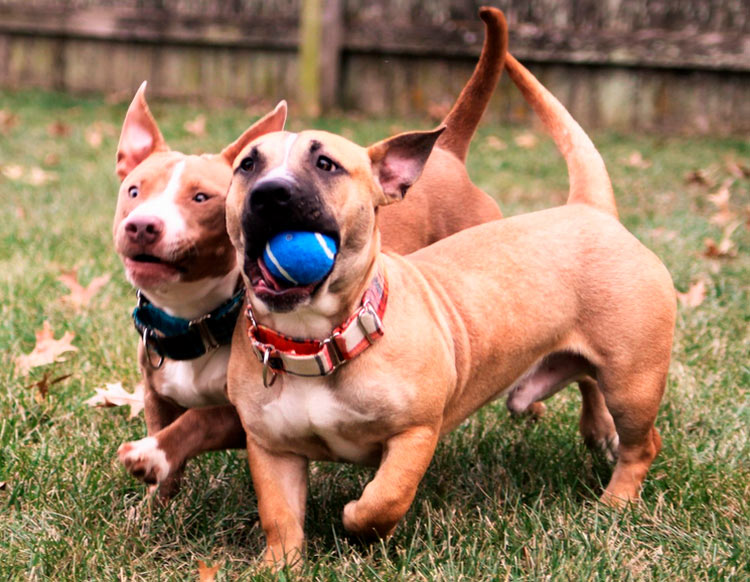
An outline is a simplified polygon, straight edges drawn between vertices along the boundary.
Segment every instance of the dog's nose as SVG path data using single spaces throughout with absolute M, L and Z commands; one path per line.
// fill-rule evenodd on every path
M 292 186 L 288 181 L 277 179 L 259 181 L 251 191 L 250 196 L 250 209 L 254 212 L 264 212 L 280 209 L 287 207 L 292 197 Z
M 127 222 L 124 227 L 127 236 L 131 242 L 141 244 L 152 244 L 160 239 L 164 231 L 164 222 L 160 219 L 154 216 L 141 216 L 130 218 Z

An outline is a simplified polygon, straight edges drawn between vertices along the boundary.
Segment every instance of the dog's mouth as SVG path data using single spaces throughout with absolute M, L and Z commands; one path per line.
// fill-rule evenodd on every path
M 289 230 L 306 230 L 312 232 L 321 232 L 320 225 L 308 224 L 304 226 L 296 225 L 276 229 L 263 239 L 255 238 L 246 250 L 244 269 L 253 293 L 274 311 L 279 312 L 291 311 L 296 306 L 310 299 L 327 281 L 333 269 L 320 280 L 309 284 L 297 284 L 274 275 L 266 264 L 263 253 L 266 243 L 277 234 Z M 338 231 L 328 230 L 321 233 L 335 240 L 338 247 L 339 236 Z
M 179 262 L 167 260 L 154 254 L 144 253 L 133 253 L 123 257 L 123 261 L 128 275 L 131 280 L 136 286 L 147 289 L 167 282 L 176 280 L 183 276 L 187 271 L 186 267 Z

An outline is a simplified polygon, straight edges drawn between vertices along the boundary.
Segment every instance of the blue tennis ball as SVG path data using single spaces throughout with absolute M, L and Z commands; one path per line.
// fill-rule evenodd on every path
M 332 270 L 337 250 L 336 242 L 330 237 L 320 233 L 301 231 L 286 231 L 276 235 L 269 240 L 264 248 L 263 259 L 266 267 L 275 278 L 296 285 L 307 285 L 321 280 Z

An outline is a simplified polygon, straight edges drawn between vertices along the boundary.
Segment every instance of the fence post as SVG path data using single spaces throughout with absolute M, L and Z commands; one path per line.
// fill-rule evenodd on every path
M 298 97 L 303 115 L 315 117 L 337 105 L 340 73 L 340 55 L 342 39 L 342 9 L 341 0 L 302 0 L 300 23 L 299 68 L 300 81 Z

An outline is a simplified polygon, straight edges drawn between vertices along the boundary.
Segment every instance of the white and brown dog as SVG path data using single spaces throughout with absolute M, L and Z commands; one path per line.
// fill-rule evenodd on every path
M 133 315 L 140 339 L 139 360 L 145 384 L 147 438 L 121 445 L 118 457 L 134 476 L 159 486 L 160 497 L 167 498 L 176 493 L 186 460 L 204 451 L 245 447 L 245 434 L 235 411 L 226 398 L 226 371 L 231 335 L 242 299 L 242 285 L 235 255 L 225 228 L 225 197 L 231 178 L 231 163 L 245 144 L 261 134 L 283 129 L 287 108 L 283 103 L 219 154 L 195 156 L 169 150 L 145 101 L 145 84 L 138 91 L 125 117 L 117 155 L 117 173 L 122 181 L 114 223 L 114 244 L 124 263 L 128 280 L 139 289 L 139 303 Z M 469 144 L 502 71 L 508 34 L 502 12 L 484 8 L 480 14 L 486 25 L 486 39 L 475 71 L 444 122 L 451 128 L 443 134 L 433 150 L 419 183 L 410 190 L 409 202 L 383 210 L 384 246 L 398 252 L 410 252 L 469 226 L 501 217 L 497 204 L 470 181 L 464 163 Z
M 584 378 L 602 393 L 616 430 L 618 461 L 602 499 L 617 505 L 637 498 L 646 473 L 662 444 L 654 423 L 667 376 L 675 316 L 675 292 L 664 265 L 618 222 L 611 186 L 604 163 L 588 137 L 555 99 L 517 61 L 510 59 L 505 65 L 551 131 L 569 166 L 571 184 L 568 205 L 469 228 L 405 257 L 381 253 L 379 209 L 401 200 L 409 187 L 416 182 L 442 131 L 404 133 L 364 149 L 339 136 L 319 131 L 269 133 L 248 145 L 236 160 L 227 203 L 227 224 L 247 285 L 248 320 L 238 322 L 232 344 L 227 390 L 246 430 L 250 466 L 267 543 L 266 562 L 276 565 L 297 561 L 303 549 L 308 460 L 348 461 L 378 467 L 359 499 L 344 507 L 343 526 L 355 535 L 389 535 L 407 511 L 433 455 L 438 439 L 483 405 L 503 395 L 510 395 L 510 408 L 522 409 L 573 381 Z M 337 240 L 339 249 L 331 274 L 316 286 L 296 287 L 274 279 L 262 265 L 262 249 L 270 236 L 287 229 L 320 231 Z

